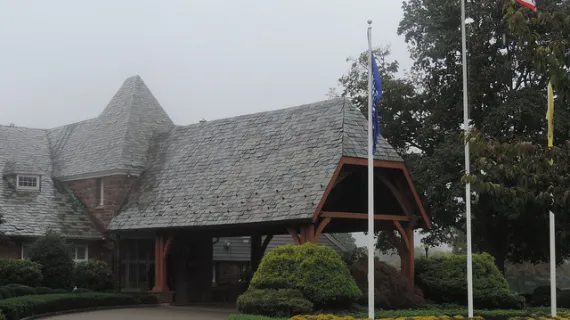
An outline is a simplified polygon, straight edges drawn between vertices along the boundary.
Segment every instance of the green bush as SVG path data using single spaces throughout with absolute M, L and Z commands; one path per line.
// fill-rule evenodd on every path
M 106 263 L 98 260 L 87 260 L 89 261 L 80 262 L 75 265 L 75 285 L 80 288 L 84 288 L 96 291 L 103 291 L 112 287 L 112 271 L 107 267 Z
M 74 263 L 69 253 L 67 243 L 57 234 L 49 231 L 47 234 L 37 239 L 31 246 L 29 252 L 30 260 L 39 263 L 42 267 L 43 285 L 52 288 L 71 288 L 73 284 Z
M 435 258 L 416 260 L 416 284 L 422 291 L 426 299 L 439 303 L 456 303 L 465 305 L 467 301 L 466 264 L 466 255 L 448 255 Z M 488 254 L 473 254 L 473 291 L 474 305 L 479 308 L 484 308 L 523 307 L 521 298 L 514 298 L 504 277 L 497 268 L 494 262 L 494 258 Z
M 54 290 L 50 288 L 46 287 L 37 287 L 36 290 L 37 294 L 43 295 L 44 294 L 52 294 Z
M 74 289 L 72 292 L 77 294 L 81 293 L 94 292 L 93 290 L 85 288 L 76 288 L 78 289 Z
M 6 299 L 12 297 L 11 292 L 9 289 L 0 287 L 0 300 L 2 299 Z
M 16 283 L 33 287 L 41 285 L 42 281 L 41 265 L 37 263 L 28 260 L 10 259 L 0 259 L 0 286 L 12 283 Z
M 325 246 L 318 246 L 308 243 L 301 246 L 290 245 L 279 247 L 264 256 L 250 284 L 250 289 L 298 289 L 317 307 L 346 307 L 358 299 L 361 293 L 353 278 L 352 278 L 346 265 L 335 251 Z
M 94 307 L 132 305 L 141 303 L 136 297 L 129 295 L 121 294 L 99 293 L 84 293 L 82 294 L 54 294 L 26 296 L 0 300 L 0 308 L 6 316 L 6 320 L 18 320 L 28 316 L 54 312 L 68 310 L 89 308 Z
M 9 284 L 1 287 L 0 288 L 2 288 L 10 292 L 10 297 L 17 297 L 27 295 L 33 295 L 37 294 L 37 293 L 36 289 L 28 286 L 17 284 Z
M 539 286 L 534 289 L 531 295 L 531 305 L 534 306 L 550 306 L 550 290 L 551 290 L 549 285 L 545 285 L 547 286 Z M 560 289 L 556 288 L 557 296 L 560 294 Z
M 411 286 L 406 278 L 397 270 L 393 267 L 383 262 L 375 261 L 374 282 L 375 294 L 374 292 L 375 307 L 385 309 L 408 309 L 422 307 L 426 305 L 422 294 L 418 289 Z M 350 269 L 351 274 L 355 280 L 358 286 L 363 294 L 361 303 L 367 303 L 368 281 L 368 262 L 364 259 L 353 263 Z
M 570 290 L 561 290 L 558 295 L 557 301 L 557 305 L 562 308 L 570 308 Z
M 290 289 L 250 289 L 238 298 L 237 303 L 238 310 L 243 313 L 268 316 L 283 317 L 287 317 L 299 314 L 311 312 L 313 306 L 311 302 L 305 297 L 301 291 Z
M 278 318 L 262 316 L 257 315 L 239 314 L 233 314 L 228 317 L 228 320 L 288 320 L 288 318 Z
M 52 294 L 66 294 L 71 292 L 65 289 L 61 289 L 61 288 L 59 289 L 52 289 L 51 295 Z

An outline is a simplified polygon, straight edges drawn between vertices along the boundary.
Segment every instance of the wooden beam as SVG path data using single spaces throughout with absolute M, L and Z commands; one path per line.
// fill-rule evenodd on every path
M 410 211 L 405 199 L 402 194 L 391 182 L 388 178 L 382 175 L 378 175 L 380 176 L 376 176 L 392 193 L 398 202 L 401 208 L 408 218 L 412 218 L 414 213 Z
M 328 196 L 333 188 L 334 188 L 336 179 L 339 175 L 343 165 L 343 158 L 341 157 L 333 174 L 324 192 L 322 197 L 313 214 L 313 222 L 317 221 L 319 216 Z
M 261 253 L 263 256 L 269 244 L 273 238 L 273 234 L 269 234 L 271 235 L 267 235 L 263 242 L 262 246 L 261 247 Z
M 318 240 L 325 227 L 330 223 L 331 219 L 330 217 L 327 217 L 320 222 L 318 227 L 313 238 L 313 243 L 316 243 Z
M 411 286 L 414 286 L 414 280 L 415 274 L 414 276 L 415 269 L 414 271 L 415 266 L 414 265 L 415 261 L 414 256 L 414 233 L 413 229 L 410 227 L 406 229 L 407 237 L 411 245 L 409 248 L 408 253 L 407 270 L 407 278 Z
M 374 167 L 384 168 L 399 169 L 404 169 L 406 165 L 402 162 L 396 161 L 374 160 Z M 366 166 L 368 165 L 368 159 L 364 158 L 346 157 L 342 157 L 342 161 L 344 164 L 348 164 Z
M 301 245 L 300 239 L 298 234 L 297 233 L 295 229 L 291 228 L 287 228 L 287 230 L 292 237 L 296 245 Z
M 323 211 L 320 216 L 327 218 L 334 218 L 357 219 L 368 219 L 368 214 L 360 213 L 337 212 L 333 212 Z M 409 221 L 409 217 L 400 215 L 395 215 L 375 214 L 374 217 L 375 220 L 398 221 Z
M 315 230 L 314 225 L 315 224 L 311 224 L 309 225 L 308 225 L 306 230 L 307 234 L 307 238 L 306 242 L 309 242 L 314 243 Z
M 407 169 L 404 166 L 403 171 L 404 175 L 407 181 L 413 196 L 415 199 L 427 228 L 428 230 L 431 226 L 431 222 L 427 214 L 415 187 Z
M 394 223 L 399 232 L 402 239 L 408 251 L 410 250 L 410 245 L 414 246 L 412 245 L 414 244 L 410 244 L 410 241 L 406 232 L 402 226 L 399 221 L 394 221 Z

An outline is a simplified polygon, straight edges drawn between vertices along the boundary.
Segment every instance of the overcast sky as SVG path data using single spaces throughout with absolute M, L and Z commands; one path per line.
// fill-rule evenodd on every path
M 350 68 L 344 59 L 354 56 L 367 49 L 366 31 L 368 18 L 373 20 L 373 45 L 392 45 L 393 55 L 407 69 L 411 64 L 404 38 L 397 35 L 397 27 L 402 15 L 401 2 L 393 0 L 366 0 L 353 1 L 319 0 L 305 1 L 297 0 L 181 1 L 102 0 L 89 2 L 72 0 L 37 1 L 1 1 L 0 9 L 0 124 L 14 123 L 19 126 L 49 128 L 95 117 L 101 112 L 126 77 L 139 74 L 176 124 L 191 124 L 204 117 L 209 120 L 293 106 L 325 99 L 329 88 L 337 85 L 337 79 Z

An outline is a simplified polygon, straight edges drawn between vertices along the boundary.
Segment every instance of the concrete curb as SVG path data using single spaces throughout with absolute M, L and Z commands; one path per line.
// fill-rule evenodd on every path
M 162 304 L 140 304 L 136 305 L 110 306 L 94 307 L 90 308 L 78 309 L 65 310 L 49 313 L 34 315 L 20 319 L 23 320 L 29 320 L 40 319 L 50 317 L 67 314 L 88 312 L 92 311 L 109 310 L 118 309 L 141 308 L 145 308 L 158 307 L 165 306 Z

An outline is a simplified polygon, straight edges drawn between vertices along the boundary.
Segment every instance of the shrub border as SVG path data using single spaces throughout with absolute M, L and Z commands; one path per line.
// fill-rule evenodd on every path
M 95 311 L 109 310 L 118 309 L 144 308 L 153 308 L 162 306 L 162 304 L 138 304 L 136 305 L 109 306 L 94 307 L 79 309 L 75 309 L 65 310 L 48 313 L 38 314 L 23 318 L 20 320 L 31 320 L 44 318 L 46 317 L 50 317 L 67 314 L 80 313 Z

